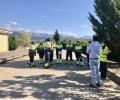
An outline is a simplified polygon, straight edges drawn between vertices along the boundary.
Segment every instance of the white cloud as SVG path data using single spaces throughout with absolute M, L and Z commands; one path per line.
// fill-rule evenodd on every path
M 33 32 L 40 34 L 38 33 L 49 34 L 53 35 L 55 33 L 51 31 L 47 31 L 43 29 L 40 30 L 36 30 Z
M 52 31 L 47 31 L 43 29 L 39 30 L 33 31 L 38 34 L 40 33 L 53 35 L 55 33 Z M 77 34 L 75 34 L 71 32 L 58 32 L 62 35 L 67 36 L 78 37 Z
M 18 23 L 14 21 L 11 21 L 10 24 L 11 25 L 15 26 L 19 24 Z
M 58 32 L 62 35 L 69 36 L 77 37 L 77 34 L 70 32 Z

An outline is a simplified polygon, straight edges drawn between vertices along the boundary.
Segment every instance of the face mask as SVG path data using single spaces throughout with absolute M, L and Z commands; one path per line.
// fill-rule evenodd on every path
M 104 45 L 105 44 L 101 44 L 102 48 Z
M 60 45 L 60 42 L 59 43 Z
M 77 45 L 80 45 L 80 43 L 77 43 Z

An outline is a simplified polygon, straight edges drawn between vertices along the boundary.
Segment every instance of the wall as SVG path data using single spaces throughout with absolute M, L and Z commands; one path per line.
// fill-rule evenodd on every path
M 8 51 L 8 34 L 0 33 L 0 52 Z

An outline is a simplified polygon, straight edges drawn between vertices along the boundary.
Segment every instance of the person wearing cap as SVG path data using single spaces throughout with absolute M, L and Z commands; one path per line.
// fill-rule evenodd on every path
M 36 47 L 38 48 L 36 48 L 39 55 L 39 62 L 40 64 L 44 63 L 44 59 L 43 61 L 44 55 L 44 45 L 42 40 L 41 40 L 39 45 Z
M 56 45 L 56 57 L 57 59 L 56 64 L 62 64 L 62 52 L 63 46 L 59 40 Z
M 98 41 L 98 37 L 97 36 L 93 36 L 93 41 L 89 46 L 87 50 L 87 52 L 89 55 L 89 61 L 92 77 L 92 84 L 89 84 L 89 86 L 95 88 L 97 86 L 101 86 L 101 81 L 99 68 L 100 62 L 100 57 L 101 49 L 102 49 L 101 45 Z
M 30 46 L 29 47 L 29 55 L 30 61 L 29 59 L 28 65 L 33 66 L 35 66 L 34 61 L 34 56 L 36 56 L 36 50 L 35 41 L 32 41 Z
M 102 49 L 100 56 L 100 69 L 101 75 L 101 79 L 106 79 L 107 69 L 107 55 L 111 52 L 104 42 L 101 43 Z
M 72 54 L 73 48 L 73 46 L 70 39 L 68 43 L 66 46 L 66 59 L 65 64 L 68 64 L 68 58 L 70 55 L 70 63 L 73 64 Z
M 48 39 L 50 38 L 46 39 L 46 43 L 44 44 L 45 50 L 45 68 L 48 68 L 50 64 L 49 65 L 50 60 L 51 50 L 50 51 L 51 47 L 50 39 Z
M 80 64 L 82 66 L 84 66 L 84 63 L 83 62 L 81 52 L 82 54 L 82 46 L 79 41 L 77 41 L 77 45 L 76 43 L 74 50 L 75 49 L 76 60 L 77 60 L 76 66 L 78 66 Z

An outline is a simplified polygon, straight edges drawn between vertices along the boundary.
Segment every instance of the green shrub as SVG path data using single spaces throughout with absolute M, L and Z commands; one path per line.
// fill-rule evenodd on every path
M 15 36 L 11 36 L 10 34 L 9 39 L 9 50 L 16 50 L 18 46 L 18 42 L 16 37 Z

